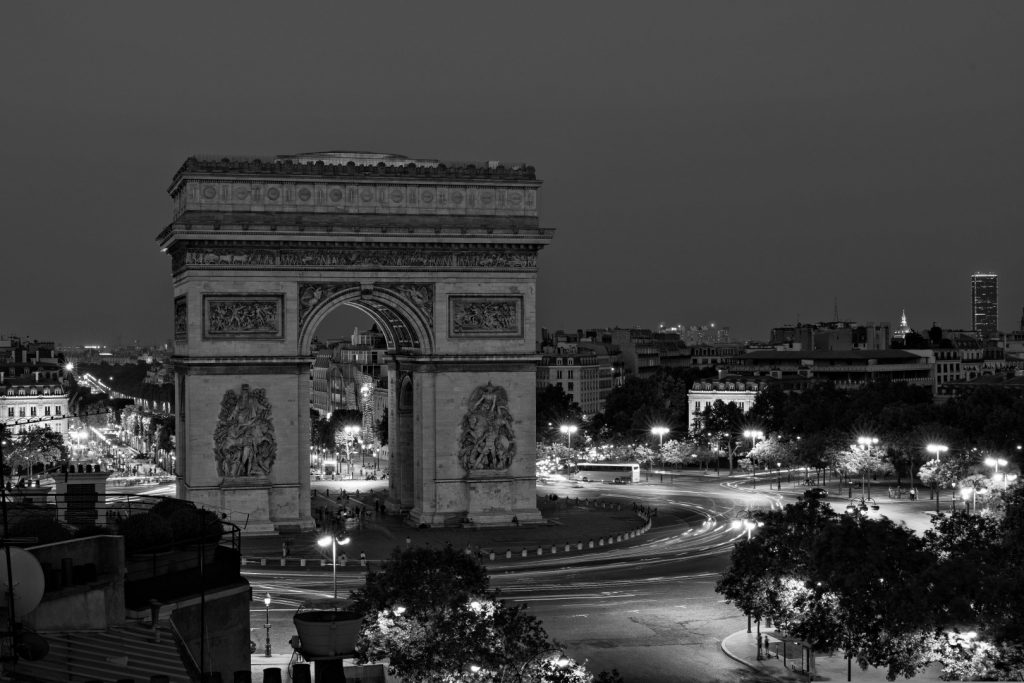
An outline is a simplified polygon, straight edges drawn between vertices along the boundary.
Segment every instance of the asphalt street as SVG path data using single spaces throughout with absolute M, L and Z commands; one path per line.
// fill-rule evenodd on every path
M 728 554 L 739 535 L 728 524 L 748 511 L 778 505 L 778 496 L 765 490 L 750 493 L 725 477 L 692 476 L 625 486 L 585 483 L 583 490 L 566 484 L 538 486 L 539 493 L 586 497 L 629 505 L 636 501 L 659 508 L 657 523 L 639 545 L 616 547 L 597 554 L 578 556 L 555 555 L 491 569 L 492 584 L 508 599 L 526 603 L 568 655 L 597 671 L 617 669 L 627 681 L 750 681 L 765 680 L 721 651 L 721 639 L 745 625 L 745 619 L 714 592 L 715 582 L 728 563 Z M 255 593 L 251 621 L 258 651 L 253 663 L 255 671 L 264 650 L 266 610 L 260 601 L 267 592 L 273 597 L 270 612 L 272 653 L 291 651 L 286 641 L 295 632 L 290 619 L 303 599 L 331 595 L 331 573 L 323 570 L 295 571 L 269 567 L 245 571 Z M 362 584 L 360 573 L 347 571 L 337 576 L 340 594 Z

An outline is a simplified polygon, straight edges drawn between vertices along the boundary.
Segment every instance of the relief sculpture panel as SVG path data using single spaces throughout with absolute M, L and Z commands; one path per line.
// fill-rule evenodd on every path
M 236 296 L 204 296 L 204 335 L 208 338 L 283 338 L 283 312 L 282 297 L 278 295 L 238 295 Z
M 523 312 L 522 297 L 455 296 L 449 297 L 449 336 L 453 338 L 464 337 L 521 337 L 523 333 Z
M 174 339 L 178 341 L 185 341 L 187 338 L 187 297 L 183 296 L 179 296 L 174 299 Z
M 459 454 L 460 462 L 465 470 L 507 470 L 516 454 L 516 443 L 513 428 L 514 420 L 508 409 L 508 396 L 505 388 L 488 383 L 472 391 L 467 403 L 468 409 L 461 422 L 461 433 L 459 445 Z
M 271 416 L 271 408 L 263 389 L 250 389 L 249 384 L 243 384 L 239 393 L 229 389 L 223 396 L 217 425 L 214 434 L 214 452 L 220 477 L 255 477 L 269 475 L 276 458 L 276 441 Z

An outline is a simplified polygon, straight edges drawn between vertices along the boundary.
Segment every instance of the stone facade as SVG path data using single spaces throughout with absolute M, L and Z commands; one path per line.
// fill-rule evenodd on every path
M 318 324 L 339 305 L 351 305 L 367 313 L 383 332 L 388 345 L 390 507 L 408 512 L 412 523 L 438 525 L 457 520 L 495 525 L 540 518 L 535 506 L 535 293 L 537 252 L 551 240 L 551 231 L 540 228 L 537 207 L 540 184 L 530 166 L 450 165 L 380 155 L 329 153 L 276 160 L 187 160 L 168 190 L 174 202 L 174 219 L 157 239 L 171 259 L 174 293 L 179 495 L 246 520 L 247 533 L 309 527 L 309 413 L 311 345 Z M 262 400 L 246 411 L 224 406 L 244 392 L 258 392 Z M 224 461 L 269 463 L 268 467 L 224 467 Z M 469 401 L 482 386 L 487 388 L 475 409 Z M 472 461 L 459 456 L 467 446 L 475 451 Z M 273 459 L 267 456 L 273 431 Z

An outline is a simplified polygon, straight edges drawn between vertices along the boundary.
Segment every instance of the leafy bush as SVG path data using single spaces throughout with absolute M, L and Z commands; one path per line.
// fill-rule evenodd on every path
M 120 534 L 124 536 L 125 542 L 125 549 L 127 554 L 153 552 L 169 549 L 173 541 L 173 532 L 170 523 L 160 515 L 150 513 L 134 514 L 120 521 L 118 525 Z
M 170 516 L 168 520 L 171 527 L 175 543 L 181 545 L 190 543 L 211 542 L 219 541 L 222 534 L 222 525 L 217 515 L 213 511 L 191 507 L 177 509 Z
M 158 515 L 168 520 L 176 513 L 183 510 L 188 511 L 192 511 L 196 510 L 195 505 L 189 501 L 176 498 L 163 498 L 150 508 L 149 512 L 153 514 Z
M 56 520 L 51 517 L 39 516 L 33 516 L 19 521 L 11 525 L 9 535 L 14 538 L 21 537 L 33 537 L 37 539 L 36 544 L 40 545 L 68 540 L 72 536 L 71 532 Z

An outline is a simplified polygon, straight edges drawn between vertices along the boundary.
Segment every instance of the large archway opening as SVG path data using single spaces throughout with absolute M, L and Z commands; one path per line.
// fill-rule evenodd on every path
M 403 349 L 397 343 L 404 339 L 411 350 L 421 345 L 408 334 L 408 325 L 396 331 L 394 321 L 402 319 L 402 314 L 376 300 L 372 302 L 343 295 L 325 303 L 326 310 L 316 323 L 312 322 L 310 390 L 310 471 L 314 479 L 347 480 L 389 480 L 387 504 L 394 510 L 408 509 L 412 504 L 413 440 L 412 375 L 396 372 L 395 356 Z M 395 435 L 392 443 L 392 423 Z

